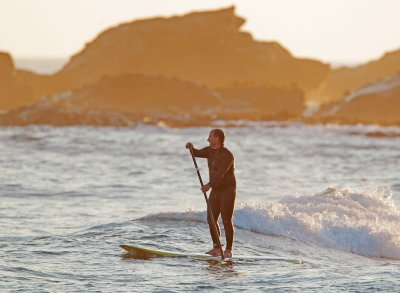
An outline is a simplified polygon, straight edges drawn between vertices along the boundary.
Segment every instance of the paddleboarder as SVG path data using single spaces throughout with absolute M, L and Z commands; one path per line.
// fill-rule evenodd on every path
M 234 157 L 230 151 L 224 146 L 225 134 L 223 130 L 219 129 L 214 129 L 210 131 L 208 139 L 209 146 L 199 149 L 195 149 L 192 143 L 188 142 L 186 146 L 191 152 L 194 157 L 207 158 L 209 171 L 209 182 L 201 187 L 201 191 L 205 193 L 211 189 L 209 200 L 209 205 L 212 211 L 213 217 L 210 216 L 210 208 L 207 209 L 207 218 L 213 243 L 213 248 L 206 253 L 215 256 L 221 256 L 222 247 L 221 249 L 219 239 L 221 231 L 218 222 L 219 215 L 221 215 L 226 237 L 226 249 L 224 252 L 224 258 L 232 258 L 232 251 L 234 235 L 234 226 L 232 220 L 234 212 L 234 207 L 236 195 L 236 180 L 234 172 Z M 215 223 L 212 222 L 212 217 Z

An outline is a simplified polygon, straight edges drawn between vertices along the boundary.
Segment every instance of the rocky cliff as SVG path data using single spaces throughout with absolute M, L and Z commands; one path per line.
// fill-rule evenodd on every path
M 72 57 L 70 61 L 54 78 L 48 92 L 57 92 L 96 82 L 102 75 L 117 75 L 127 73 L 140 73 L 148 75 L 168 75 L 202 83 L 210 87 L 222 87 L 235 81 L 240 82 L 266 83 L 274 85 L 287 85 L 294 84 L 303 89 L 315 88 L 325 77 L 329 70 L 329 66 L 318 61 L 294 58 L 289 52 L 277 43 L 273 42 L 262 42 L 254 40 L 250 34 L 239 30 L 246 20 L 235 15 L 234 7 L 221 10 L 191 13 L 186 15 L 167 18 L 156 18 L 136 21 L 119 25 L 103 32 L 96 38 L 87 44 L 83 50 Z
M 315 100 L 324 103 L 334 102 L 341 100 L 352 92 L 360 88 L 379 81 L 392 75 L 400 71 L 400 50 L 396 50 L 385 54 L 381 58 L 353 68 L 348 68 L 344 67 L 333 70 L 329 73 L 324 81 L 315 89 L 307 92 L 306 96 L 308 100 Z
M 300 119 L 304 110 L 304 95 L 302 91 L 295 87 L 282 87 L 263 85 L 245 84 L 247 83 L 241 84 L 236 83 L 226 87 L 217 89 L 223 99 L 224 106 L 222 109 L 226 117 L 235 117 L 239 119 L 252 119 L 273 120 Z
M 15 70 L 9 55 L 0 65 L 8 77 L 2 81 L 14 91 L 12 97 L 2 101 L 14 102 L 0 104 L 1 109 L 16 109 L 1 119 L 3 124 L 13 121 L 18 124 L 36 123 L 65 124 L 80 124 L 80 118 L 89 123 L 100 123 L 108 111 L 142 119 L 140 115 L 167 116 L 171 119 L 175 113 L 184 111 L 191 117 L 217 117 L 232 117 L 231 112 L 238 118 L 264 119 L 300 117 L 304 90 L 314 88 L 322 81 L 329 70 L 329 66 L 318 61 L 294 58 L 288 51 L 275 42 L 260 42 L 253 39 L 251 35 L 240 30 L 245 20 L 235 14 L 234 7 L 221 10 L 191 13 L 186 15 L 167 18 L 157 18 L 133 21 L 108 29 L 86 45 L 82 51 L 73 56 L 64 68 L 53 76 L 41 76 L 28 72 Z M 82 113 L 97 113 L 94 122 Z M 232 87 L 232 84 L 251 84 L 251 87 Z M 287 88 L 298 88 L 294 92 Z M 244 107 L 235 107 L 239 103 Z
M 31 104 L 37 101 L 37 93 L 34 85 L 41 78 L 37 75 L 26 71 L 16 70 L 12 58 L 8 53 L 0 52 L 0 110 L 7 110 Z
M 219 110 L 222 104 L 220 94 L 204 86 L 191 82 L 171 77 L 155 76 L 147 76 L 140 74 L 125 74 L 117 76 L 106 76 L 94 83 L 77 89 L 56 94 L 43 98 L 38 102 L 32 105 L 16 109 L 0 117 L 0 124 L 7 125 L 49 124 L 54 125 L 130 125 L 140 121 L 147 123 L 156 123 L 162 120 L 168 121 L 172 125 L 177 123 L 190 125 L 193 120 L 200 119 L 209 122 L 211 116 Z
M 400 72 L 383 80 L 361 88 L 346 96 L 342 101 L 332 104 L 323 111 L 320 114 L 321 119 L 331 122 L 342 123 L 371 123 L 383 125 L 400 125 Z

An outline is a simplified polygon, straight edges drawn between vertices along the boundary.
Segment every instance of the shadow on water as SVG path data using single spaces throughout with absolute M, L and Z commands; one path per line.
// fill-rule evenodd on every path
M 212 261 L 207 261 L 208 264 L 203 270 L 213 275 L 216 280 L 225 280 L 231 278 L 237 277 L 237 276 L 245 274 L 244 272 L 239 271 L 235 269 L 235 265 L 233 261 L 219 262 L 221 261 L 214 261 L 210 260 Z
M 122 259 L 127 260 L 137 259 L 138 260 L 148 260 L 156 258 L 161 258 L 161 256 L 157 256 L 153 254 L 143 251 L 134 251 L 136 252 L 122 253 L 121 255 Z
M 204 264 L 205 265 L 203 269 L 205 271 L 212 274 L 216 280 L 222 280 L 244 274 L 243 272 L 240 272 L 234 269 L 235 267 L 234 262 L 230 260 L 227 261 L 207 260 L 191 259 L 190 262 L 195 263 L 200 265 Z M 122 252 L 121 256 L 123 260 L 145 260 L 162 259 L 166 257 L 156 255 L 143 251 L 133 251 L 135 252 L 123 253 Z M 173 257 L 173 259 L 180 258 L 182 257 Z

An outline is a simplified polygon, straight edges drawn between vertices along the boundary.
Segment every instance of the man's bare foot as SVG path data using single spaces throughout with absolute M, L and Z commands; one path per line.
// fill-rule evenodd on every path
M 216 247 L 212 249 L 209 251 L 205 253 L 208 254 L 212 256 L 221 256 L 221 249 L 220 247 Z
M 232 250 L 228 249 L 227 248 L 224 252 L 224 257 L 227 258 L 232 258 Z

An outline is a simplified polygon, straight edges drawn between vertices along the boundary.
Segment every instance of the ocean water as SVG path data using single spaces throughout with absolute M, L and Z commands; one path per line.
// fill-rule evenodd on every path
M 206 222 L 205 203 L 189 153 L 184 147 L 187 140 L 199 147 L 207 145 L 206 141 L 210 128 L 170 128 L 141 125 L 129 128 L 101 127 L 60 127 L 40 126 L 0 128 L 0 224 L 0 292 L 193 292 L 202 291 L 235 292 L 244 290 L 253 292 L 400 292 L 400 229 L 399 128 L 382 128 L 374 126 L 345 126 L 239 122 L 234 126 L 224 128 L 227 134 L 226 146 L 235 154 L 238 191 L 234 220 L 236 228 L 234 254 L 301 259 L 303 264 L 263 260 L 219 264 L 185 258 L 155 258 L 146 260 L 126 257 L 118 246 L 123 242 L 159 249 L 202 253 L 208 250 L 211 242 Z M 205 160 L 197 159 L 205 182 L 208 175 Z

